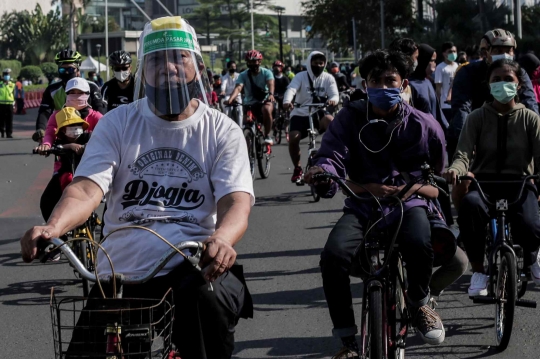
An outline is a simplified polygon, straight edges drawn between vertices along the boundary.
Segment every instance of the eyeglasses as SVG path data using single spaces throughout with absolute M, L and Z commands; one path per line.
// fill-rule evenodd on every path
M 120 71 L 125 71 L 129 70 L 130 66 L 128 65 L 121 67 L 113 67 L 113 71 L 119 72 Z
M 61 67 L 58 69 L 58 73 L 62 75 L 63 74 L 75 74 L 78 69 L 73 67 L 63 68 L 65 67 Z

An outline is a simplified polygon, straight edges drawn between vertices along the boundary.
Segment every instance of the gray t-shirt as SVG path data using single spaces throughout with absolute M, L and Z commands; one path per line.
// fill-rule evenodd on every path
M 231 119 L 200 102 L 197 111 L 185 121 L 169 122 L 155 116 L 148 106 L 147 99 L 143 98 L 133 103 L 119 107 L 106 114 L 95 129 L 74 177 L 86 177 L 97 183 L 106 195 L 108 207 L 105 216 L 104 234 L 129 225 L 140 225 L 154 230 L 174 244 L 187 240 L 202 241 L 215 232 L 217 202 L 221 197 L 234 192 L 247 192 L 254 198 L 253 186 L 246 146 L 242 131 Z M 116 272 L 131 276 L 144 274 L 169 249 L 168 245 L 147 231 L 128 229 L 113 233 L 103 244 L 111 258 Z M 111 273 L 110 266 L 104 255 L 98 253 L 98 271 L 99 275 Z M 184 259 L 178 254 L 158 275 L 167 274 Z

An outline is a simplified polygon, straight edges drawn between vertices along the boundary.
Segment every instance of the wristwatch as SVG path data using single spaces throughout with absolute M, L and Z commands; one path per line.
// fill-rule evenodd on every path
M 274 94 L 272 93 L 268 93 L 269 96 L 274 96 Z

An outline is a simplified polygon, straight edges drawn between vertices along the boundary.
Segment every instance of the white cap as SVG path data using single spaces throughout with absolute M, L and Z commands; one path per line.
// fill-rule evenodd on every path
M 83 78 L 78 77 L 71 79 L 67 82 L 65 90 L 66 93 L 73 89 L 77 89 L 86 93 L 90 93 L 90 88 L 88 82 Z
M 7 68 L 3 70 L 3 73 L 11 73 L 11 69 L 9 68 Z

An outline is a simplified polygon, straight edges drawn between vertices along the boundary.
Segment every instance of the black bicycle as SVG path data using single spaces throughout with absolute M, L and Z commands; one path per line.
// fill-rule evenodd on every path
M 102 221 L 94 210 L 89 218 L 81 225 L 65 234 L 63 237 L 66 241 L 71 238 L 76 239 L 87 239 L 96 242 L 101 232 Z M 77 240 L 70 243 L 74 251 L 81 262 L 89 271 L 93 271 L 95 260 L 91 249 L 86 240 Z M 45 157 L 52 155 L 61 157 L 70 164 L 72 173 L 75 173 L 77 165 L 73 151 L 66 149 L 61 145 L 55 145 L 45 152 Z M 87 279 L 83 277 L 75 270 L 76 275 L 81 279 L 83 290 L 83 295 L 87 297 L 90 290 L 90 284 Z M 48 250 L 48 255 L 42 257 L 41 261 L 46 262 L 51 258 L 58 254 L 58 252 Z M 33 154 L 38 153 L 34 149 Z
M 280 144 L 282 140 L 282 134 L 284 131 L 287 141 L 289 140 L 288 134 L 289 132 L 289 112 L 283 109 L 282 105 L 283 95 L 276 100 L 274 104 L 274 113 L 273 130 L 273 134 L 274 140 L 276 144 Z
M 242 112 L 238 109 L 241 108 L 242 104 L 235 101 L 229 105 L 225 104 L 223 104 L 224 108 L 232 108 L 231 115 L 231 119 L 241 127 L 239 128 L 243 128 L 243 119 Z
M 305 169 L 304 174 L 307 173 L 314 163 L 314 158 L 318 150 L 316 140 L 319 132 L 315 129 L 314 125 L 315 121 L 313 117 L 318 116 L 319 111 L 321 111 L 325 109 L 327 105 L 326 103 L 321 103 L 319 104 L 313 104 L 307 105 L 309 112 L 309 122 L 308 137 L 309 141 L 308 144 L 308 157 Z M 313 186 L 311 186 L 311 192 L 314 202 L 318 202 L 321 198 Z M 305 183 L 303 175 L 296 183 L 299 186 L 303 186 Z
M 410 181 L 398 194 L 384 198 L 378 198 L 368 192 L 372 197 L 360 197 L 354 193 L 346 183 L 346 179 L 327 173 L 317 174 L 312 177 L 315 182 L 333 180 L 342 188 L 348 197 L 359 203 L 367 203 L 374 204 L 377 210 L 382 203 L 395 205 L 395 210 L 402 212 L 393 234 L 388 230 L 380 230 L 377 225 L 383 218 L 370 222 L 364 235 L 364 242 L 355 250 L 355 259 L 351 275 L 362 278 L 364 284 L 363 287 L 361 319 L 361 337 L 360 358 L 381 359 L 385 358 L 400 359 L 405 358 L 405 346 L 411 318 L 407 305 L 407 286 L 406 271 L 396 243 L 403 218 L 403 204 L 401 199 L 415 184 L 420 183 L 428 184 L 438 188 L 442 194 L 448 195 L 436 185 L 436 181 L 445 179 L 434 176 L 429 166 L 425 164 L 422 168 L 422 175 Z
M 482 200 L 489 208 L 490 216 L 486 245 L 487 261 L 487 266 L 489 278 L 487 296 L 477 296 L 472 298 L 474 303 L 489 304 L 495 304 L 495 330 L 498 350 L 502 351 L 506 349 L 509 343 L 512 331 L 516 306 L 531 308 L 536 308 L 537 304 L 535 301 L 521 299 L 527 288 L 527 273 L 524 267 L 524 252 L 521 246 L 515 244 L 511 235 L 511 225 L 506 218 L 508 211 L 520 201 L 527 182 L 533 179 L 537 180 L 540 176 L 536 175 L 526 177 L 518 181 L 481 181 L 481 183 L 493 185 L 501 185 L 522 184 L 516 200 L 510 202 L 506 199 L 497 198 L 492 201 L 488 200 L 476 178 L 468 176 L 460 176 L 459 180 L 467 180 L 473 182 Z
M 248 105 L 245 106 L 246 116 L 246 120 L 243 127 L 244 135 L 247 146 L 251 173 L 253 180 L 255 177 L 255 161 L 257 164 L 261 178 L 265 179 L 269 176 L 271 167 L 272 149 L 271 145 L 266 143 L 261 124 L 262 118 L 256 118 L 262 114 L 256 114 L 253 110 L 253 106 Z

